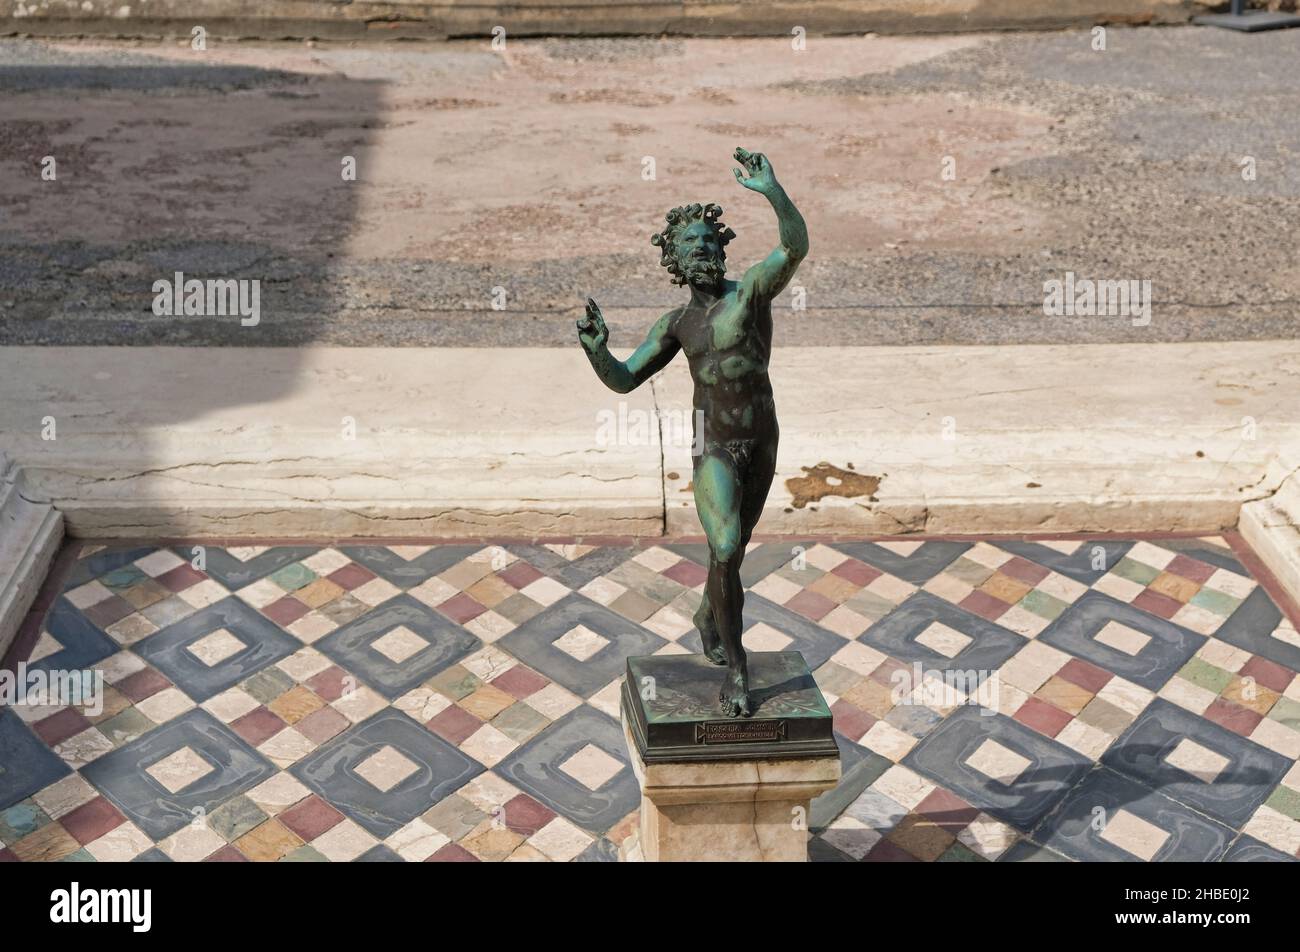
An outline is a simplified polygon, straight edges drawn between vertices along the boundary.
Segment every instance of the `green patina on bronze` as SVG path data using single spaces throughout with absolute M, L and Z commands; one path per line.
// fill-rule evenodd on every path
M 739 282 L 725 278 L 725 246 L 735 234 L 719 221 L 723 209 L 714 203 L 680 206 L 667 212 L 665 229 L 650 240 L 661 249 L 661 262 L 681 285 L 690 286 L 691 300 L 661 316 L 644 341 L 626 361 L 619 361 L 607 350 L 608 331 L 596 301 L 589 299 L 585 317 L 578 322 L 578 336 L 596 373 L 611 390 L 627 394 L 666 366 L 679 350 L 685 351 L 694 383 L 695 420 L 704 432 L 696 435 L 693 482 L 695 502 L 711 552 L 705 596 L 694 618 L 710 663 L 728 666 L 719 698 L 724 714 L 749 717 L 754 711 L 746 656 L 741 643 L 743 592 L 739 571 L 745 548 L 762 510 L 775 470 L 778 428 L 768 370 L 772 339 L 771 301 L 785 288 L 808 251 L 807 226 L 762 155 L 737 148 L 733 156 L 744 167 L 733 171 L 740 184 L 767 197 L 777 215 L 780 243 L 767 258 L 748 269 Z

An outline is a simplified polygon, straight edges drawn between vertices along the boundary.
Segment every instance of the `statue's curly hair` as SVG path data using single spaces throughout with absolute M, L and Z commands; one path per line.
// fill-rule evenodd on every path
M 651 243 L 661 249 L 660 264 L 671 272 L 675 284 L 684 285 L 688 280 L 683 274 L 675 250 L 676 239 L 682 230 L 697 221 L 704 221 L 714 229 L 722 249 L 736 236 L 734 231 L 718 220 L 724 211 L 717 203 L 700 204 L 696 203 L 673 208 L 666 213 L 666 225 L 663 231 L 652 236 Z M 725 249 L 722 254 L 725 260 Z

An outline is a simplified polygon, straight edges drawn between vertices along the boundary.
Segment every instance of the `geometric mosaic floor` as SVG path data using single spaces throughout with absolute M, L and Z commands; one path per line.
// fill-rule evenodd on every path
M 567 544 L 109 547 L 71 542 L 58 595 L 30 619 L 4 666 L 102 670 L 107 686 L 101 711 L 37 704 L 0 709 L 0 860 L 427 861 L 611 860 L 635 823 L 638 797 L 616 716 L 625 656 L 701 650 L 691 619 L 705 579 L 703 545 L 650 540 L 597 546 Z M 746 648 L 802 651 L 833 710 L 845 779 L 813 804 L 811 858 L 836 861 L 1293 860 L 1300 852 L 1300 636 L 1222 536 L 1199 538 L 753 543 L 744 561 Z

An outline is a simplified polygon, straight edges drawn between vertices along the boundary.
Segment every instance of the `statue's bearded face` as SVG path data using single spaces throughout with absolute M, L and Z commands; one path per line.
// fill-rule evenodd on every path
M 675 244 L 676 257 L 682 275 L 689 284 L 712 288 L 720 284 L 725 273 L 725 254 L 716 229 L 707 222 L 697 220 L 680 233 Z

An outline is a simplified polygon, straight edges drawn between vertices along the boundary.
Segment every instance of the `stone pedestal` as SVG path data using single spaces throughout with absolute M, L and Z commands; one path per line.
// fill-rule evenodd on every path
M 758 653 L 750 655 L 751 686 L 758 705 L 752 718 L 725 719 L 717 709 L 717 693 L 724 672 L 696 656 L 661 656 L 629 659 L 622 706 L 625 739 L 642 794 L 638 831 L 621 847 L 622 859 L 652 861 L 807 861 L 809 801 L 838 784 L 842 771 L 825 702 L 799 653 Z

